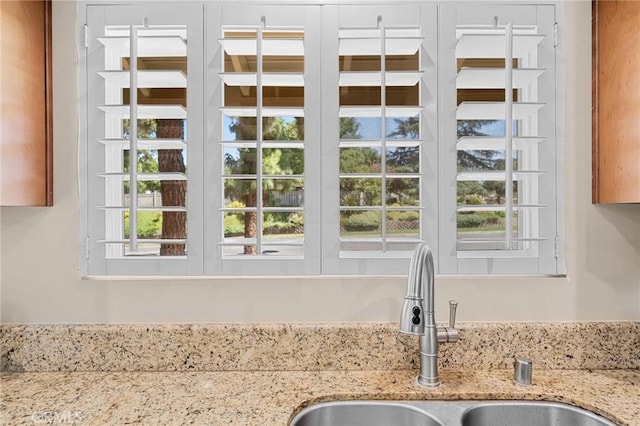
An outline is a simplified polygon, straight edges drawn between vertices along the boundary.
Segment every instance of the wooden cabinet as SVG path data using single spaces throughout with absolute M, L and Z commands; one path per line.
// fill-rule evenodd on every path
M 592 1 L 593 15 L 592 48 L 593 52 L 593 158 L 593 187 L 592 198 L 594 203 L 640 203 L 640 1 L 607 1 Z
M 51 1 L 0 1 L 0 193 L 0 206 L 47 206 L 53 204 L 52 153 L 51 68 Z

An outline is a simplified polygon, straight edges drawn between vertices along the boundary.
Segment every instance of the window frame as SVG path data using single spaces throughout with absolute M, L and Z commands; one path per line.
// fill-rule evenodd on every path
M 91 45 L 92 29 L 97 23 L 88 19 L 92 8 L 129 7 L 147 14 L 154 9 L 144 2 L 126 5 L 119 1 L 101 2 L 91 0 L 78 3 L 79 163 L 81 273 L 88 276 L 224 276 L 406 275 L 410 257 L 373 255 L 360 258 L 340 257 L 339 240 L 340 215 L 338 147 L 325 141 L 337 139 L 328 129 L 338 127 L 338 32 L 341 9 L 345 4 L 339 0 L 282 2 L 278 5 L 260 0 L 237 3 L 212 0 L 179 5 L 188 8 L 188 25 L 199 29 L 189 37 L 189 49 L 197 53 L 188 56 L 190 77 L 201 82 L 187 85 L 189 101 L 197 104 L 189 108 L 188 133 L 190 139 L 200 138 L 202 143 L 189 146 L 188 194 L 202 194 L 188 199 L 188 256 L 180 259 L 162 258 L 106 259 L 105 247 L 96 242 L 105 229 L 91 209 L 104 203 L 94 188 L 103 186 L 93 172 L 103 160 L 86 146 L 92 134 L 88 123 L 95 121 L 95 114 L 90 113 L 89 100 L 96 76 L 91 76 L 85 61 L 97 47 Z M 305 117 L 320 117 L 316 120 L 305 119 L 305 212 L 304 259 L 282 259 L 260 256 L 250 259 L 223 259 L 219 242 L 224 238 L 220 222 L 223 196 L 220 184 L 209 181 L 221 177 L 219 135 L 223 124 L 219 110 L 222 97 L 220 73 L 222 66 L 219 40 L 229 7 L 240 8 L 252 18 L 268 15 L 276 8 L 303 7 L 312 12 L 313 17 L 305 25 L 305 52 L 310 48 L 312 53 L 305 60 Z M 439 29 L 451 15 L 446 9 L 465 2 L 407 1 L 400 4 L 419 7 L 421 27 L 424 31 L 434 31 L 435 37 L 425 34 L 420 55 L 421 82 L 420 105 L 424 105 L 421 118 L 421 236 L 435 236 L 430 243 L 436 257 L 436 273 L 442 275 L 560 275 L 564 273 L 562 212 L 564 100 L 562 49 L 556 23 L 551 36 L 554 59 L 555 110 L 551 113 L 554 124 L 554 143 L 540 154 L 548 160 L 554 179 L 540 186 L 541 203 L 547 205 L 555 231 L 540 247 L 540 256 L 527 259 L 504 257 L 477 259 L 458 259 L 455 248 L 456 222 L 448 209 L 456 204 L 455 170 L 447 167 L 455 153 L 456 137 L 450 138 L 446 117 L 451 101 L 444 95 L 451 88 L 445 81 L 450 72 L 444 64 L 443 35 Z M 563 11 L 561 2 L 542 0 L 535 5 L 544 5 L 553 11 L 554 23 L 560 21 Z M 376 5 L 399 9 L 399 2 L 389 1 L 355 1 L 348 3 L 353 7 Z M 497 2 L 494 7 L 507 6 L 515 2 Z M 175 2 L 168 2 L 160 7 L 177 6 Z M 450 139 L 454 149 L 442 143 Z M 306 84 L 307 78 L 320 84 Z M 85 50 L 86 33 L 90 42 Z M 336 90 L 321 90 L 334 86 Z

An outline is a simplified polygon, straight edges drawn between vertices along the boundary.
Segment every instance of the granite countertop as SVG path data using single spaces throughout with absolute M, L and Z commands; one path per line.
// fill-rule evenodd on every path
M 414 383 L 419 364 L 418 337 L 400 334 L 396 323 L 356 324 L 228 324 L 20 325 L 0 325 L 0 425 L 45 424 L 108 425 L 140 424 L 171 425 L 200 425 L 285 426 L 298 410 L 315 402 L 354 399 L 419 400 L 469 400 L 512 399 L 545 400 L 572 404 L 600 414 L 621 425 L 640 426 L 640 322 L 589 323 L 460 323 L 458 343 L 442 345 L 439 351 L 441 387 L 428 391 Z M 520 354 L 533 359 L 533 386 L 523 387 L 513 384 L 513 359 Z
M 0 424 L 9 425 L 44 423 L 59 423 L 85 425 L 159 424 L 164 425 L 265 425 L 284 426 L 301 407 L 322 401 L 353 399 L 419 400 L 424 399 L 520 399 L 558 401 L 578 406 L 600 414 L 621 425 L 640 425 L 640 370 L 534 370 L 534 384 L 529 387 L 516 386 L 512 381 L 513 370 L 476 371 L 444 368 L 441 372 L 442 385 L 434 390 L 424 390 L 414 384 L 415 370 L 365 371 L 230 371 L 208 372 L 204 371 L 150 372 L 1 372 Z

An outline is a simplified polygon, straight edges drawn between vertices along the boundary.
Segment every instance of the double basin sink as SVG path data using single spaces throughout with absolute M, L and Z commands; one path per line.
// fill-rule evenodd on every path
M 610 421 L 589 411 L 561 403 L 529 401 L 342 401 L 315 404 L 300 411 L 290 422 L 290 426 L 502 426 L 617 426 Z

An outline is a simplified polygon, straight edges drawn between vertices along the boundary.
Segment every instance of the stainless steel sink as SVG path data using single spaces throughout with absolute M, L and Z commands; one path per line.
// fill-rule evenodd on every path
M 513 425 L 524 426 L 563 426 L 567 425 L 586 426 L 592 426 L 615 425 L 602 417 L 585 410 L 563 404 L 546 402 L 542 403 L 536 402 L 517 402 L 502 402 L 486 403 L 467 409 L 462 417 L 462 426 L 509 426 Z
M 290 422 L 288 426 L 442 426 L 617 426 L 610 421 L 589 411 L 564 404 L 540 401 L 339 401 L 316 404 L 308 407 L 299 412 Z
M 341 425 L 350 426 L 445 426 L 427 412 L 409 404 L 398 402 L 374 401 L 345 401 L 343 402 L 332 402 L 317 404 L 305 409 L 296 416 L 290 424 L 292 426 L 337 426 Z

